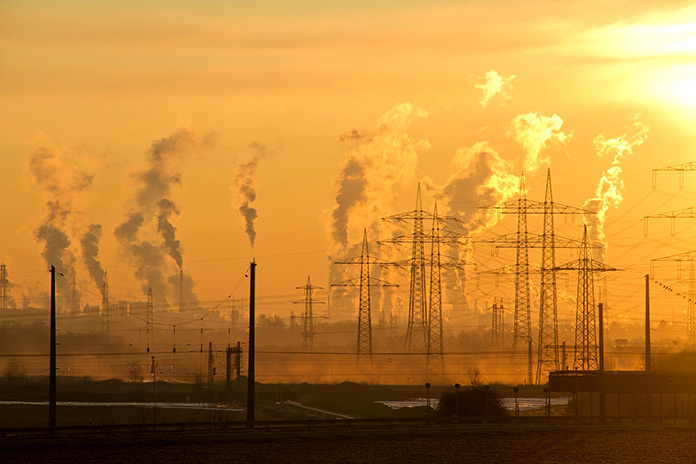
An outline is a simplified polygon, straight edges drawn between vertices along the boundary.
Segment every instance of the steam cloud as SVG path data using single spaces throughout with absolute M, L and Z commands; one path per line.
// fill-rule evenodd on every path
M 621 176 L 623 172 L 621 165 L 622 160 L 632 154 L 634 148 L 640 145 L 648 138 L 649 127 L 639 121 L 637 118 L 631 126 L 634 132 L 631 136 L 625 134 L 609 140 L 603 135 L 596 136 L 593 140 L 594 147 L 598 156 L 602 157 L 613 154 L 611 165 L 601 176 L 595 192 L 595 196 L 586 200 L 583 208 L 596 212 L 596 215 L 585 215 L 585 222 L 588 226 L 589 236 L 593 243 L 601 245 L 601 256 L 605 253 L 608 246 L 604 230 L 606 215 L 610 207 L 617 208 L 623 200 L 622 194 L 625 188 L 624 182 Z
M 486 107 L 493 97 L 500 95 L 503 100 L 510 99 L 509 92 L 512 88 L 512 81 L 516 78 L 515 74 L 508 77 L 502 77 L 494 70 L 490 70 L 481 78 L 486 80 L 481 84 L 475 84 L 475 88 L 479 89 L 483 92 L 480 101 L 482 107 Z
M 58 295 L 64 305 L 72 301 L 79 306 L 80 293 L 76 291 L 73 295 L 67 283 L 75 280 L 75 255 L 70 249 L 71 242 L 68 230 L 75 222 L 74 217 L 79 210 L 77 204 L 81 195 L 91 187 L 93 177 L 81 169 L 58 149 L 50 146 L 42 146 L 30 153 L 28 172 L 44 199 L 45 216 L 34 232 L 37 240 L 43 244 L 42 256 L 48 265 L 54 265 L 58 272 L 62 273 L 65 279 L 58 279 L 56 284 Z
M 352 143 L 346 154 L 346 158 L 340 173 L 335 182 L 337 192 L 336 197 L 336 205 L 332 213 L 331 234 L 335 246 L 344 249 L 348 246 L 350 237 L 355 237 L 356 243 L 362 236 L 362 232 L 365 227 L 378 233 L 382 223 L 381 218 L 389 214 L 391 205 L 396 197 L 394 189 L 397 185 L 406 186 L 413 182 L 415 169 L 418 159 L 418 151 L 425 150 L 431 146 L 428 140 L 415 140 L 407 132 L 415 118 L 427 117 L 427 112 L 417 108 L 408 103 L 403 103 L 389 110 L 379 118 L 374 129 L 368 134 L 361 134 L 355 129 L 339 137 L 339 141 Z
M 564 121 L 556 114 L 550 117 L 548 117 L 531 112 L 530 113 L 519 115 L 513 119 L 510 126 L 507 134 L 516 141 L 521 144 L 525 151 L 524 170 L 531 173 L 535 172 L 541 164 L 546 164 L 550 163 L 549 157 L 541 157 L 541 151 L 550 143 L 566 143 L 572 136 L 572 132 L 566 133 L 560 130 Z
M 147 153 L 145 169 L 136 173 L 134 177 L 139 186 L 131 210 L 124 221 L 114 229 L 114 233 L 124 253 L 135 261 L 137 268 L 133 274 L 140 283 L 144 294 L 151 286 L 155 300 L 166 306 L 168 286 L 164 275 L 165 255 L 171 257 L 179 270 L 183 267 L 183 261 L 180 242 L 176 237 L 176 229 L 171 222 L 172 216 L 181 214 L 171 197 L 172 186 L 181 185 L 181 174 L 175 170 L 173 165 L 191 153 L 208 150 L 215 146 L 216 138 L 214 133 L 201 134 L 193 127 L 184 127 L 153 143 Z M 188 302 L 198 301 L 191 284 L 184 296 Z M 176 279 L 180 273 L 176 272 Z
M 254 141 L 250 146 L 256 153 L 250 162 L 238 166 L 234 179 L 234 186 L 238 191 L 241 197 L 241 202 L 239 207 L 239 211 L 245 221 L 245 231 L 247 234 L 252 248 L 254 248 L 256 238 L 255 221 L 258 217 L 258 211 L 250 205 L 255 201 L 256 197 L 255 185 L 256 181 L 256 171 L 259 161 L 268 156 L 269 152 L 265 146 Z
M 382 218 L 392 213 L 392 205 L 396 197 L 395 187 L 412 186 L 419 151 L 426 150 L 431 146 L 428 140 L 417 140 L 407 133 L 414 119 L 427 117 L 427 113 L 406 102 L 391 108 L 380 117 L 373 128 L 365 134 L 355 129 L 339 136 L 339 142 L 348 144 L 344 162 L 336 181 L 336 204 L 331 214 L 330 232 L 333 240 L 333 249 L 328 258 L 332 260 L 359 255 L 363 231 L 366 227 L 370 241 L 385 236 Z M 345 266 L 331 265 L 329 282 L 344 281 Z M 386 298 L 387 290 L 382 295 L 382 311 L 389 311 L 392 306 L 391 300 Z M 394 271 L 387 269 L 386 274 L 380 277 L 379 271 L 375 270 L 375 277 L 391 280 L 390 273 Z M 376 248 L 371 244 L 372 254 Z M 336 292 L 344 291 L 339 287 Z

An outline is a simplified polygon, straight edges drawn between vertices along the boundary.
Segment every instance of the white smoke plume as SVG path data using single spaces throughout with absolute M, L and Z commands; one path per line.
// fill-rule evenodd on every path
M 512 81 L 516 78 L 515 74 L 508 77 L 502 77 L 494 70 L 489 70 L 484 76 L 480 78 L 484 82 L 480 84 L 475 84 L 475 88 L 479 89 L 483 92 L 480 101 L 482 107 L 486 107 L 493 97 L 499 94 L 502 100 L 508 100 L 510 97 L 509 93 L 512 88 Z
M 336 205 L 332 213 L 331 233 L 335 247 L 346 248 L 351 240 L 357 244 L 362 238 L 363 228 L 368 228 L 368 233 L 381 231 L 381 218 L 391 214 L 391 206 L 396 196 L 395 187 L 405 187 L 413 183 L 414 175 L 419 151 L 426 150 L 431 146 L 427 139 L 416 140 L 407 133 L 414 119 L 426 117 L 428 113 L 406 102 L 389 110 L 379 118 L 373 130 L 366 134 L 362 134 L 355 130 L 340 136 L 338 141 L 350 143 L 341 172 L 335 181 L 336 189 Z
M 508 130 L 507 135 L 511 137 L 520 144 L 525 149 L 524 171 L 532 173 L 536 171 L 542 164 L 550 164 L 550 157 L 542 157 L 540 152 L 550 144 L 556 143 L 563 144 L 569 141 L 572 136 L 572 131 L 567 133 L 562 131 L 563 120 L 556 114 L 550 117 L 544 116 L 530 111 L 530 113 L 518 115 L 512 121 Z
M 604 229 L 607 212 L 611 208 L 617 208 L 623 200 L 624 182 L 621 176 L 623 172 L 621 165 L 622 161 L 633 153 L 634 148 L 642 144 L 647 138 L 650 127 L 639 121 L 637 116 L 631 127 L 633 133 L 629 135 L 625 134 L 615 138 L 609 139 L 600 134 L 592 140 L 598 157 L 613 156 L 611 166 L 602 173 L 593 197 L 586 200 L 583 206 L 584 209 L 595 211 L 594 215 L 585 215 L 585 222 L 588 226 L 589 237 L 593 244 L 601 246 L 601 255 L 603 256 L 608 246 Z
M 214 133 L 201 134 L 198 130 L 192 127 L 185 127 L 176 130 L 168 136 L 155 141 L 147 152 L 145 168 L 135 173 L 134 178 L 138 187 L 131 209 L 124 221 L 114 229 L 114 233 L 126 257 L 134 260 L 136 267 L 134 274 L 145 294 L 150 286 L 153 291 L 153 296 L 158 304 L 167 305 L 167 293 L 175 294 L 173 289 L 168 286 L 164 275 L 166 264 L 165 255 L 170 256 L 178 269 L 182 269 L 183 261 L 180 244 L 176 237 L 176 229 L 170 221 L 172 215 L 179 215 L 180 211 L 172 199 L 172 186 L 181 185 L 181 175 L 176 169 L 176 165 L 184 160 L 191 153 L 207 151 L 215 145 L 216 137 Z
M 44 200 L 45 216 L 35 231 L 35 236 L 43 245 L 42 255 L 48 266 L 53 265 L 64 278 L 58 278 L 56 284 L 58 295 L 65 308 L 70 303 L 79 306 L 80 292 L 73 292 L 69 282 L 75 281 L 75 255 L 70 249 L 71 242 L 68 230 L 76 224 L 75 216 L 79 213 L 78 203 L 83 193 L 91 188 L 93 176 L 87 173 L 58 149 L 51 146 L 42 146 L 30 153 L 28 171 L 31 179 L 37 187 Z
M 247 163 L 239 165 L 235 174 L 233 184 L 230 188 L 238 191 L 241 198 L 239 205 L 239 211 L 245 222 L 245 232 L 247 233 L 252 249 L 255 245 L 256 235 L 255 222 L 258 217 L 258 211 L 252 205 L 256 198 L 256 192 L 255 188 L 256 178 L 256 172 L 259 161 L 269 155 L 268 149 L 263 145 L 257 142 L 252 142 L 249 147 L 256 152 L 253 158 Z
M 431 146 L 427 139 L 416 140 L 407 132 L 415 118 L 426 118 L 428 113 L 406 102 L 388 110 L 378 119 L 372 129 L 364 133 L 354 129 L 340 136 L 338 141 L 347 144 L 345 158 L 339 174 L 334 182 L 336 187 L 336 204 L 331 214 L 330 231 L 334 247 L 328 258 L 332 261 L 360 255 L 363 230 L 367 229 L 371 254 L 385 257 L 386 250 L 377 250 L 376 241 L 386 237 L 382 218 L 393 213 L 392 206 L 397 194 L 396 189 L 413 185 L 419 151 L 426 150 Z M 329 278 L 332 283 L 345 280 L 346 266 L 331 265 Z M 383 306 L 382 310 L 388 313 L 391 309 L 392 292 L 379 290 Z M 381 271 L 375 268 L 374 277 L 392 281 L 392 270 Z M 339 288 L 334 291 L 334 302 L 340 302 L 343 290 Z M 333 304 L 332 313 L 337 308 Z
M 514 168 L 512 163 L 501 158 L 498 152 L 485 140 L 468 147 L 460 148 L 455 154 L 451 163 L 454 171 L 443 185 L 438 185 L 428 178 L 425 183 L 426 188 L 438 203 L 438 207 L 443 215 L 453 216 L 462 221 L 465 234 L 470 237 L 485 231 L 497 223 L 498 215 L 494 212 L 485 212 L 478 208 L 484 206 L 494 206 L 512 198 L 518 193 L 519 177 L 511 173 Z M 457 269 L 455 286 L 447 290 L 456 290 L 458 294 L 447 294 L 450 300 L 460 298 L 466 277 L 465 272 Z M 472 246 L 470 242 L 455 247 L 454 251 L 462 261 L 472 261 Z

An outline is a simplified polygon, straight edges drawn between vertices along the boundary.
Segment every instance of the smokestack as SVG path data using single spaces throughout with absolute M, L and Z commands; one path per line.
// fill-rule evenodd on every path
M 179 312 L 182 312 L 184 304 L 183 305 L 184 295 L 183 286 L 184 282 L 183 275 L 183 270 L 180 270 L 179 281 Z

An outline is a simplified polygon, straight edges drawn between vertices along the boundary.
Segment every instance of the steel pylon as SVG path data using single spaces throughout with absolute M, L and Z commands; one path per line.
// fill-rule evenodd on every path
M 324 303 L 313 299 L 313 291 L 317 289 L 321 289 L 324 287 L 313 286 L 311 283 L 311 276 L 308 276 L 306 286 L 297 286 L 296 289 L 305 291 L 305 296 L 304 300 L 292 302 L 296 304 L 304 304 L 304 311 L 302 317 L 302 330 L 301 334 L 303 338 L 303 347 L 304 351 L 313 351 L 313 342 L 315 334 L 313 320 L 316 317 L 313 312 L 313 303 L 322 304 Z
M 656 262 L 677 262 L 677 279 L 681 279 L 682 269 L 682 262 L 689 262 L 689 272 L 687 298 L 687 307 L 686 330 L 687 340 L 691 342 L 696 342 L 696 251 L 690 251 L 660 258 L 652 259 L 650 263 L 650 275 L 654 277 L 654 267 Z
M 594 273 L 620 270 L 593 259 L 587 233 L 587 225 L 585 225 L 583 234 L 582 243 L 578 259 L 554 268 L 556 270 L 578 270 L 578 277 L 576 307 L 575 348 L 574 369 L 586 371 L 598 369 L 596 321 L 596 315 L 594 297 Z
M 434 216 L 432 224 L 431 242 L 430 273 L 429 314 L 429 326 L 427 344 L 426 370 L 427 374 L 433 372 L 444 373 L 443 332 L 441 279 L 440 228 L 437 207 L 435 203 L 434 212 Z
M 560 361 L 559 354 L 556 274 L 555 265 L 555 240 L 553 206 L 553 199 L 550 168 L 547 172 L 546 188 L 544 204 L 544 218 L 542 242 L 542 253 L 539 316 L 539 327 L 537 353 L 537 368 L 535 380 L 535 384 L 542 384 L 542 371 L 558 370 Z
M 370 277 L 370 266 L 376 264 L 387 264 L 384 260 L 376 258 L 370 256 L 366 229 L 364 229 L 361 256 L 357 259 L 352 259 L 334 262 L 337 264 L 353 264 L 360 265 L 360 276 L 358 282 L 354 279 L 350 279 L 343 282 L 336 283 L 332 283 L 331 286 L 359 286 L 359 292 L 358 328 L 357 339 L 357 361 L 361 362 L 363 358 L 367 358 L 372 362 L 372 338 L 371 315 L 371 300 L 370 296 L 371 292 L 370 288 L 375 286 L 384 287 L 398 287 L 398 285 Z

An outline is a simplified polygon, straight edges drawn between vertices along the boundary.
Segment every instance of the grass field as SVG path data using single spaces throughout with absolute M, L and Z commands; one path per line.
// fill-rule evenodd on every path
M 273 462 L 280 463 L 512 463 L 526 464 L 567 463 L 696 463 L 696 426 L 623 426 L 541 426 L 529 427 L 499 426 L 403 428 L 393 429 L 368 429 L 290 432 L 260 431 L 221 433 L 175 433 L 126 436 L 96 436 L 81 438 L 28 438 L 0 440 L 0 454 L 3 463 L 50 462 L 54 463 L 85 462 L 117 463 L 122 462 L 180 463 L 215 462 L 253 463 Z

